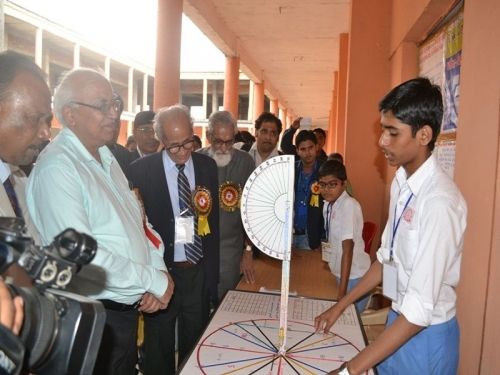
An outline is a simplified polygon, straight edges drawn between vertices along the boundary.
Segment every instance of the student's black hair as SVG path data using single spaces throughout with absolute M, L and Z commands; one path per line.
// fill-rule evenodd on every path
M 309 130 L 301 130 L 297 135 L 295 139 L 295 145 L 297 149 L 300 147 L 300 143 L 310 140 L 311 141 L 315 144 L 317 144 L 317 139 L 313 131 Z
M 325 139 L 326 137 L 326 131 L 325 133 L 324 129 L 320 128 L 315 128 L 314 130 L 313 128 L 313 132 L 316 134 L 317 132 L 317 134 L 321 134 Z
M 263 122 L 272 122 L 276 124 L 278 134 L 280 134 L 282 130 L 282 123 L 280 119 L 276 116 L 273 114 L 269 112 L 264 112 L 259 115 L 259 116 L 255 121 L 255 130 L 259 130 L 261 127 Z
M 342 181 L 347 181 L 347 174 L 345 166 L 337 160 L 326 160 L 320 167 L 318 173 L 318 178 L 329 176 L 333 176 L 338 179 Z
M 428 145 L 429 149 L 433 150 L 437 136 L 439 135 L 443 113 L 443 105 L 441 91 L 439 86 L 432 84 L 430 80 L 426 78 L 421 77 L 404 82 L 390 91 L 379 103 L 379 111 L 383 113 L 391 111 L 394 116 L 403 123 L 411 126 L 412 130 L 412 135 L 415 136 L 418 130 L 427 125 L 431 126 L 433 133 L 432 138 Z
M 336 160 L 342 163 L 342 164 L 344 163 L 342 154 L 336 152 L 334 153 L 330 153 L 332 154 L 328 155 L 328 160 Z

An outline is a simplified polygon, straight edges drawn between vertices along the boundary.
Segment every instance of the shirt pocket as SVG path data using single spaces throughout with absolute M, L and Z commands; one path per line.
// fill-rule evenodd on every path
M 409 273 L 412 270 L 415 257 L 417 253 L 419 244 L 418 235 L 418 231 L 415 229 L 407 229 L 402 231 L 398 242 L 398 248 L 397 255 L 400 260 L 404 270 Z

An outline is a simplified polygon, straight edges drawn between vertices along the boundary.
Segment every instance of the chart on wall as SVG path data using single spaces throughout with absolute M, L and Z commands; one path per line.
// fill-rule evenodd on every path
M 427 77 L 434 83 L 440 86 L 443 97 L 444 111 L 440 134 L 437 140 L 435 149 L 439 164 L 452 178 L 454 174 L 456 135 L 459 124 L 458 112 L 460 97 L 460 74 L 462 51 L 463 19 L 463 12 L 459 8 L 456 14 L 431 37 L 422 44 L 419 49 L 419 75 Z
M 358 316 L 353 305 L 348 308 L 327 334 L 314 332 L 314 317 L 330 307 L 334 302 L 326 300 L 297 297 L 290 297 L 288 301 L 288 326 L 287 349 L 285 354 L 279 354 L 278 343 L 280 296 L 271 294 L 237 291 L 229 291 L 214 314 L 208 326 L 181 370 L 180 374 L 262 374 L 271 375 L 304 374 L 311 375 L 328 373 L 353 357 L 367 345 L 365 340 Z M 374 374 L 371 370 L 366 374 Z

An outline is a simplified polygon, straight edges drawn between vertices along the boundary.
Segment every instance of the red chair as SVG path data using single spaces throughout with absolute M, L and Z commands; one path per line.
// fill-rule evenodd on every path
M 365 245 L 365 252 L 369 254 L 371 249 L 373 239 L 374 239 L 377 230 L 377 226 L 376 224 L 372 222 L 366 221 L 363 226 L 362 235 Z

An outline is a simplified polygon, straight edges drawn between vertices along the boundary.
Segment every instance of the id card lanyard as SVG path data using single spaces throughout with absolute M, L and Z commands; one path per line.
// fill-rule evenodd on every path
M 327 207 L 326 220 L 325 226 L 326 240 L 328 243 L 329 239 L 329 235 L 331 220 L 331 216 L 333 212 L 333 202 L 329 202 Z
M 390 254 L 389 261 L 392 262 L 393 260 L 393 252 L 395 237 L 402 217 L 410 202 L 414 195 L 411 192 L 411 194 L 407 200 L 401 213 L 396 222 L 396 218 L 397 204 L 394 209 L 394 214 L 392 230 L 392 234 L 390 250 Z
M 392 230 L 392 236 L 391 241 L 389 262 L 383 264 L 383 294 L 387 297 L 394 301 L 397 301 L 398 292 L 397 291 L 398 276 L 397 273 L 397 267 L 394 263 L 393 258 L 393 252 L 395 237 L 402 217 L 410 202 L 413 197 L 413 192 L 407 200 L 401 213 L 396 222 L 397 203 L 394 210 L 394 216 Z

